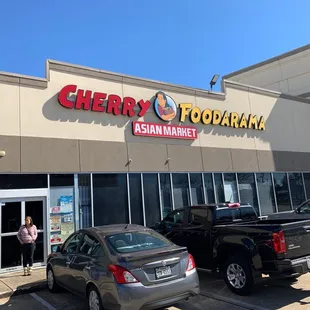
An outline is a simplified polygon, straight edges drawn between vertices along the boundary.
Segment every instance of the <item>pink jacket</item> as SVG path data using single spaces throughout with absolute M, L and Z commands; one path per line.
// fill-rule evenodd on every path
M 33 226 L 28 228 L 24 225 L 22 225 L 19 230 L 17 236 L 18 239 L 21 244 L 26 243 L 33 243 L 36 241 L 37 237 L 37 228 L 34 224 Z

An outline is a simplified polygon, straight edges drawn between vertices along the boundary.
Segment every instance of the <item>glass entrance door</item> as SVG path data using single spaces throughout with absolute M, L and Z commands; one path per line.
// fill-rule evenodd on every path
M 20 244 L 17 238 L 17 234 L 20 227 L 24 222 L 26 216 L 31 216 L 38 230 L 38 237 L 36 241 L 36 248 L 34 256 L 34 266 L 39 266 L 44 264 L 46 255 L 46 246 L 44 241 L 46 240 L 46 228 L 45 221 L 46 215 L 45 198 L 37 197 L 39 198 L 24 198 L 0 199 L 0 214 L 1 218 L 0 225 L 0 271 L 13 271 L 21 268 L 22 264 L 22 260 Z

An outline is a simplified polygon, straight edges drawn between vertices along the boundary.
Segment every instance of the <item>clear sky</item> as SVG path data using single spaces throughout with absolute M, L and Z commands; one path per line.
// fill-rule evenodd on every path
M 287 1 L 279 0 L 262 0 L 258 1 L 246 0 L 119 0 L 56 0 L 46 1 L 2 0 L 0 6 L 0 71 L 4 71 L 42 77 L 45 77 L 45 60 L 48 58 L 120 73 L 182 85 L 208 89 L 210 80 L 214 73 L 223 75 L 309 43 L 310 33 L 310 0 Z

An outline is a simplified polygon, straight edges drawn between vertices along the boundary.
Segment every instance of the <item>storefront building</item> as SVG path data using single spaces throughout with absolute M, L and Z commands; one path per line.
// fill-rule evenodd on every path
M 228 80 L 222 82 L 222 92 L 212 92 L 126 76 L 54 61 L 46 61 L 46 79 L 1 73 L 0 78 L 1 107 L 0 112 L 0 207 L 1 214 L 0 229 L 0 273 L 21 268 L 21 259 L 16 234 L 26 215 L 32 216 L 39 230 L 39 235 L 35 257 L 36 265 L 44 265 L 47 256 L 56 244 L 61 244 L 70 233 L 79 228 L 117 223 L 133 223 L 151 226 L 164 217 L 169 211 L 183 206 L 210 202 L 239 201 L 252 204 L 260 215 L 289 210 L 310 196 L 310 153 L 308 112 L 310 100 L 241 84 Z

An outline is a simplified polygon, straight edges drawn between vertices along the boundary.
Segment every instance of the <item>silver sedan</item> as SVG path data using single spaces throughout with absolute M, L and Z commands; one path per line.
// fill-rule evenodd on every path
M 46 268 L 48 288 L 52 292 L 57 292 L 60 288 L 64 288 L 87 299 L 88 308 L 92 310 L 110 309 L 127 310 L 152 309 L 169 306 L 200 293 L 199 280 L 192 255 L 188 253 L 186 248 L 178 246 L 153 230 L 140 225 L 119 224 L 83 229 L 72 234 L 61 247 L 57 247 L 56 251 L 49 255 Z

